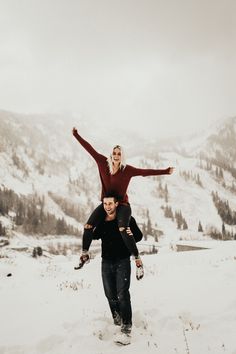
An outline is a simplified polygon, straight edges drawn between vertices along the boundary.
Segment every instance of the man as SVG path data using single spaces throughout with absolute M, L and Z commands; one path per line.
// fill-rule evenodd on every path
M 93 233 L 93 239 L 101 239 L 102 243 L 102 279 L 106 298 L 107 297 L 114 323 L 121 326 L 121 336 L 116 341 L 122 344 L 129 344 L 132 325 L 132 312 L 129 289 L 131 272 L 130 257 L 131 255 L 123 240 L 118 227 L 116 216 L 116 210 L 119 204 L 115 196 L 107 196 L 103 198 L 103 206 L 106 213 L 105 220 L 97 226 Z M 131 217 L 130 225 L 128 229 L 128 234 L 134 236 L 135 241 L 137 242 L 141 240 L 143 235 L 136 223 L 135 219 Z M 144 274 L 141 259 L 136 257 L 135 261 L 136 265 L 136 277 L 138 280 L 142 278 Z M 83 264 L 89 260 L 88 252 L 84 251 L 81 256 L 81 264 Z

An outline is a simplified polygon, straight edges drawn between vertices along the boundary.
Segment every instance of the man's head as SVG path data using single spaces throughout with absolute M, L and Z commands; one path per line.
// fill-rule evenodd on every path
M 119 203 L 118 202 L 117 198 L 114 196 L 108 196 L 110 195 L 103 197 L 103 205 L 104 209 L 107 214 L 107 215 L 111 217 L 111 216 L 115 217 L 116 215 L 116 209 Z

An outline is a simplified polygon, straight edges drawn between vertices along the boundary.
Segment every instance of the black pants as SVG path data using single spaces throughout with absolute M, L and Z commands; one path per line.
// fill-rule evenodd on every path
M 113 319 L 117 314 L 119 314 L 124 325 L 132 325 L 132 313 L 130 297 L 129 289 L 130 285 L 130 279 L 131 271 L 130 258 L 120 259 L 122 260 L 113 261 L 102 259 L 102 278 L 104 290 L 106 296 L 108 300 Z
M 92 213 L 88 219 L 87 224 L 93 227 L 89 229 L 84 229 L 82 245 L 82 250 L 89 250 L 89 248 L 93 238 L 93 228 L 97 226 L 101 221 L 105 219 L 106 213 L 104 209 L 103 204 L 100 204 Z M 118 205 L 116 212 L 117 217 L 118 227 L 123 227 L 126 229 L 129 225 L 130 220 L 131 216 L 131 208 L 129 204 L 127 205 Z M 131 254 L 138 257 L 138 250 L 133 236 L 127 235 L 126 230 L 121 231 L 122 238 L 126 246 Z

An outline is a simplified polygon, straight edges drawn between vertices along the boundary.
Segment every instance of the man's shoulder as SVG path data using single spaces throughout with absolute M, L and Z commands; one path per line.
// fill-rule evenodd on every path
M 132 215 L 130 221 L 135 222 L 137 221 L 135 219 Z

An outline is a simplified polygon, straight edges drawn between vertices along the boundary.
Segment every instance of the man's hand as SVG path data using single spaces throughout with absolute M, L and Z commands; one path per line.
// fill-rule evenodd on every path
M 80 257 L 80 261 L 79 264 L 74 267 L 75 270 L 81 269 L 84 265 L 86 262 L 86 264 L 90 262 L 90 259 L 88 251 L 82 251 L 82 253 Z
M 129 226 L 128 228 L 127 226 L 126 231 L 129 236 L 133 236 L 133 234 Z
M 136 259 L 135 258 L 136 267 L 140 267 L 144 265 L 143 264 L 141 258 L 140 257 Z

